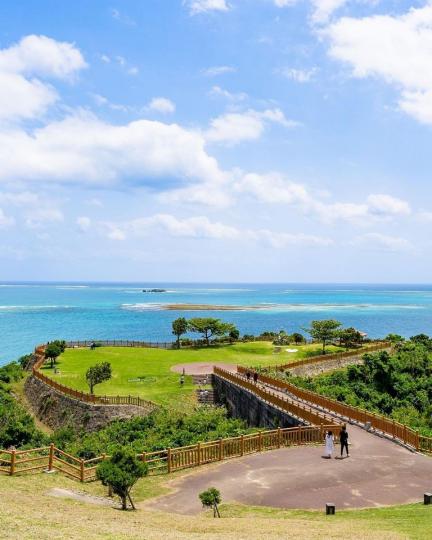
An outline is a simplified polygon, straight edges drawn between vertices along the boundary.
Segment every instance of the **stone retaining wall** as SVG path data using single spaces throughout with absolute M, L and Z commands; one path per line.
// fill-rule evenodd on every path
M 24 391 L 34 413 L 41 421 L 53 429 L 71 425 L 75 428 L 90 431 L 98 430 L 114 420 L 123 419 L 129 419 L 136 416 L 148 416 L 156 407 L 149 403 L 148 406 L 120 405 L 105 405 L 85 403 L 63 394 L 35 377 L 30 375 L 25 384 Z
M 305 425 L 303 421 L 291 416 L 287 413 L 265 402 L 253 394 L 214 374 L 212 380 L 214 390 L 217 403 L 224 404 L 227 408 L 229 413 L 232 417 L 241 419 L 246 421 L 249 426 L 254 427 L 280 428 L 294 427 L 300 425 Z

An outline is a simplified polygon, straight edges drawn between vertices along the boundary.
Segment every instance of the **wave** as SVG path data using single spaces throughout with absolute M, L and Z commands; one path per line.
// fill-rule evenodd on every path
M 155 311 L 162 310 L 164 309 L 166 304 L 160 303 L 137 303 L 133 304 L 123 304 L 121 305 L 121 309 L 129 311 Z
M 64 305 L 0 305 L 0 311 L 34 311 L 57 310 L 65 310 L 74 309 L 74 306 Z

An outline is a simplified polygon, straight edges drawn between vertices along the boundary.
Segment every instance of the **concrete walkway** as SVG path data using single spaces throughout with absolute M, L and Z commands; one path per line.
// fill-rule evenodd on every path
M 213 485 L 220 490 L 224 502 L 236 502 L 252 505 L 305 509 L 323 509 L 326 502 L 334 502 L 338 508 L 356 508 L 400 504 L 421 501 L 425 491 L 432 491 L 432 458 L 412 452 L 390 441 L 371 434 L 355 426 L 348 426 L 350 441 L 350 458 L 323 460 L 324 447 L 296 447 L 255 454 L 196 469 L 184 477 L 168 482 L 169 486 L 177 491 L 151 502 L 146 506 L 164 511 L 185 514 L 196 514 L 202 510 L 197 494 Z M 336 455 L 340 452 L 339 446 L 336 446 Z

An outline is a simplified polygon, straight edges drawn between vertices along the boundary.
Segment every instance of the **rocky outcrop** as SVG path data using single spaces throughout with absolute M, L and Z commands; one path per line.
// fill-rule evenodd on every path
M 90 431 L 98 430 L 114 420 L 127 419 L 137 416 L 148 416 L 156 407 L 150 403 L 144 406 L 126 405 L 106 405 L 86 403 L 73 398 L 62 393 L 32 375 L 25 382 L 25 394 L 35 415 L 44 423 L 53 429 L 57 429 L 66 426 L 71 426 L 77 429 L 83 429 Z

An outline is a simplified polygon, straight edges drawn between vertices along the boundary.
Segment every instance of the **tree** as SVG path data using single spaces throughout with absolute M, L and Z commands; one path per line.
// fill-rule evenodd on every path
M 239 339 L 240 335 L 240 333 L 238 329 L 234 326 L 229 332 L 229 337 L 231 341 L 236 341 Z
M 86 375 L 86 380 L 88 384 L 90 389 L 90 393 L 93 394 L 94 386 L 110 379 L 112 375 L 112 371 L 110 363 L 106 362 L 102 362 L 91 367 L 87 370 Z
M 148 465 L 137 458 L 133 451 L 127 448 L 119 448 L 113 452 L 110 459 L 101 463 L 96 470 L 96 477 L 101 481 L 104 486 L 108 486 L 112 489 L 113 493 L 120 497 L 122 505 L 122 510 L 127 510 L 127 501 L 128 499 L 133 509 L 135 509 L 130 493 L 133 487 L 138 480 L 148 474 Z
M 222 336 L 230 333 L 230 332 L 236 328 L 233 324 L 224 322 L 219 319 L 213 318 L 191 318 L 188 325 L 190 331 L 202 334 L 202 336 L 205 341 L 207 346 L 211 345 L 210 344 L 210 338 L 214 336 Z
M 337 337 L 338 331 L 341 325 L 340 321 L 332 320 L 316 320 L 311 322 L 311 327 L 303 329 L 310 334 L 312 338 L 322 343 L 322 351 L 325 355 L 325 349 L 328 342 Z
M 188 322 L 185 317 L 181 317 L 179 318 L 178 318 L 172 322 L 172 332 L 176 337 L 177 348 L 180 349 L 180 340 L 181 336 L 187 332 L 188 328 Z
M 199 494 L 199 497 L 204 507 L 213 508 L 213 516 L 216 517 L 216 514 L 220 518 L 219 510 L 217 505 L 221 503 L 221 495 L 219 490 L 213 487 L 212 487 L 204 491 Z
M 342 329 L 338 332 L 338 335 L 341 346 L 342 344 L 346 349 L 353 348 L 359 345 L 362 341 L 362 337 L 361 333 L 351 326 L 350 328 Z
M 51 368 L 53 368 L 57 358 L 59 357 L 62 352 L 61 348 L 56 342 L 52 342 L 47 345 L 45 349 L 45 358 L 50 360 L 51 362 Z
M 305 339 L 303 335 L 297 332 L 295 332 L 291 335 L 291 339 L 295 342 L 294 343 L 298 345 L 302 343 L 304 343 Z

